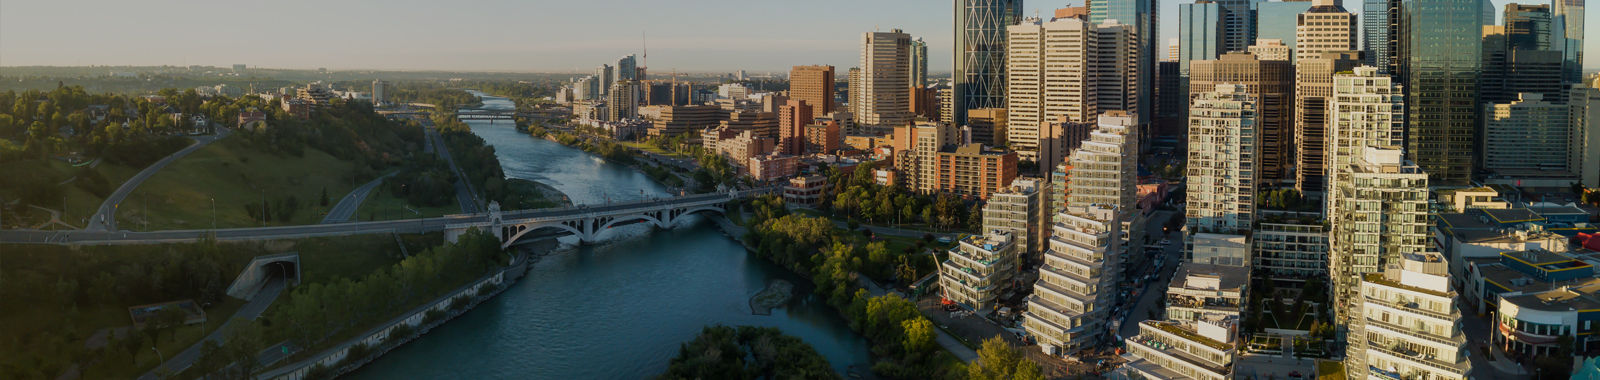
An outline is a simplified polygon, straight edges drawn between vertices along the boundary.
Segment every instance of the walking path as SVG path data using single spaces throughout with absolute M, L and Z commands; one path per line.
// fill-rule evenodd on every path
M 858 227 L 871 230 L 875 234 L 880 234 L 905 237 L 920 238 L 927 234 L 931 234 L 937 237 L 949 237 L 955 240 L 957 233 L 947 233 L 911 230 L 900 229 L 889 227 L 885 227 L 862 224 Z M 833 220 L 832 222 L 839 228 L 849 230 L 848 222 Z
M 465 175 L 459 168 L 453 160 L 453 158 L 444 142 L 443 137 L 431 128 L 427 132 L 430 137 L 436 140 L 435 145 L 440 153 L 446 160 L 457 177 L 455 184 L 457 198 L 462 210 L 463 214 L 471 214 L 479 212 L 479 205 L 476 193 L 472 191 Z
M 90 219 L 90 224 L 85 228 L 91 231 L 117 231 L 117 225 L 115 214 L 117 206 L 141 184 L 169 164 L 191 153 L 231 134 L 231 129 L 218 127 L 216 135 L 193 137 L 197 142 L 149 166 L 123 184 L 105 200 Z
M 30 207 L 44 211 L 51 214 L 51 219 L 47 221 L 31 228 L 35 230 L 42 230 L 46 227 L 53 224 L 58 224 L 66 227 L 69 229 L 77 230 L 79 228 L 66 223 L 60 220 L 61 212 L 54 210 L 31 205 L 28 206 Z
M 350 221 L 361 205 L 368 196 L 372 190 L 382 183 L 384 179 L 393 176 L 399 172 L 395 172 L 378 178 L 355 189 L 345 197 L 341 198 L 339 202 L 330 210 L 320 224 L 324 224 L 341 223 Z
M 192 345 L 161 365 L 139 377 L 138 380 L 155 380 L 161 378 L 161 374 L 175 374 L 188 368 L 199 359 L 204 341 L 209 340 L 223 345 L 233 318 L 229 318 L 224 324 L 216 329 L 203 340 Z M 274 277 L 258 291 L 256 295 L 232 317 L 238 317 L 248 321 L 254 321 L 279 295 L 286 285 L 283 277 Z

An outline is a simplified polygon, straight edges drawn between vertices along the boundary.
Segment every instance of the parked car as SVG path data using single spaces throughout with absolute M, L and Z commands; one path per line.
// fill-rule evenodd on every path
M 1171 241 L 1168 239 L 1164 239 L 1159 242 L 1159 244 L 1162 246 L 1166 246 L 1171 244 Z

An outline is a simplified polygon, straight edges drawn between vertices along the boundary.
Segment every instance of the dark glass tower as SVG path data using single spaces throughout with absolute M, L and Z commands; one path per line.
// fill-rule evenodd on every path
M 1582 56 L 1584 33 L 1584 9 L 1585 0 L 1552 0 L 1554 5 L 1551 32 L 1552 49 L 1563 51 L 1563 77 L 1566 82 L 1575 83 L 1582 81 Z
M 1161 44 L 1159 29 L 1159 0 L 1096 0 L 1088 2 L 1090 22 L 1098 25 L 1108 19 L 1116 20 L 1124 24 L 1133 25 L 1136 30 L 1138 40 L 1136 44 L 1138 51 L 1138 87 L 1144 89 L 1155 88 L 1158 57 L 1166 52 Z M 1139 107 L 1153 107 L 1153 91 L 1141 91 L 1137 94 Z M 1143 126 L 1148 126 L 1154 113 L 1152 109 L 1141 109 L 1136 112 L 1139 119 L 1138 123 Z M 1139 136 L 1150 136 L 1146 133 Z
M 955 27 L 953 81 L 953 114 L 951 120 L 954 125 L 965 125 L 967 109 L 1002 108 L 1007 107 L 1006 86 L 1006 72 L 1007 26 L 1019 24 L 1023 18 L 1022 0 L 954 0 Z
M 1481 137 L 1478 128 L 1479 81 L 1482 75 L 1482 55 L 1483 0 L 1403 0 L 1400 9 L 1400 33 L 1394 36 L 1399 40 L 1399 57 L 1400 73 L 1404 81 L 1407 102 L 1406 154 L 1430 175 L 1430 184 L 1446 185 L 1467 183 L 1475 176 L 1477 158 L 1476 143 Z
M 1386 70 L 1390 65 L 1389 22 L 1389 0 L 1364 0 L 1362 14 L 1362 34 L 1364 42 L 1365 58 L 1367 65 Z

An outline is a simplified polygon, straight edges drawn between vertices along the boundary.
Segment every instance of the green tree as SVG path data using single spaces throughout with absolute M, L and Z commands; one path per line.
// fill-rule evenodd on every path
M 1002 337 L 997 336 L 985 340 L 977 352 L 979 357 L 968 366 L 968 379 L 975 380 L 1002 380 L 1043 379 L 1042 370 L 1038 365 L 1023 357 L 1022 353 L 1006 343 Z
M 904 347 L 909 351 L 919 353 L 925 353 L 933 350 L 936 333 L 934 331 L 931 321 L 925 318 L 917 318 L 908 320 L 902 322 L 902 328 L 905 332 L 905 340 Z

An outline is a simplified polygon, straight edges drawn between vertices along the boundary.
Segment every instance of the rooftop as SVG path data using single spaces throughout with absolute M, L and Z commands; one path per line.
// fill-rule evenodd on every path
M 1179 289 L 1188 287 L 1189 277 L 1195 277 L 1207 279 L 1216 279 L 1219 284 L 1216 290 L 1224 292 L 1240 292 L 1249 279 L 1249 268 L 1244 267 L 1187 262 L 1179 267 L 1177 273 L 1170 281 L 1169 288 Z
M 1368 273 L 1363 275 L 1363 279 L 1367 282 L 1390 287 L 1441 297 L 1453 297 L 1454 294 L 1441 292 L 1433 290 L 1405 285 L 1398 282 L 1392 281 L 1386 278 L 1383 273 Z
M 1509 223 L 1537 221 L 1544 219 L 1529 209 L 1485 209 L 1481 211 L 1486 214 L 1493 220 L 1499 223 Z
M 1600 279 L 1590 277 L 1578 280 L 1583 282 L 1577 284 L 1561 286 L 1555 289 L 1538 293 L 1514 296 L 1502 297 L 1502 301 L 1514 304 L 1521 308 L 1545 311 L 1570 311 L 1600 309 L 1600 300 L 1595 299 L 1600 290 Z

